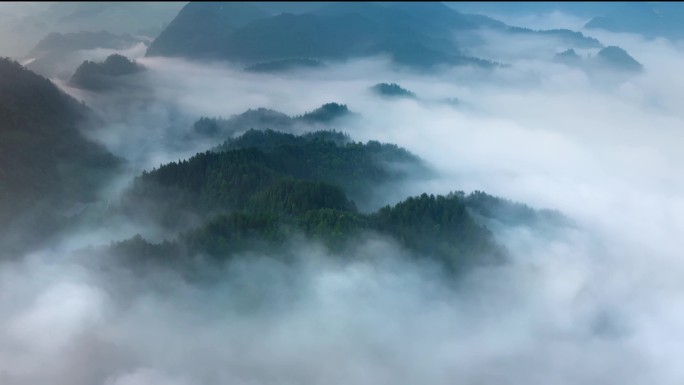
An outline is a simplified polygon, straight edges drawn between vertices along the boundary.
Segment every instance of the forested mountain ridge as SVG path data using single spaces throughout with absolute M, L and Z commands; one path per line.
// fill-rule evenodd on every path
M 681 22 L 684 12 L 684 5 L 680 2 L 622 2 L 615 5 L 593 15 L 594 17 L 585 24 L 585 28 L 592 29 L 602 29 L 614 32 L 638 33 L 647 38 L 665 37 L 674 41 L 684 38 L 684 28 Z
M 43 76 L 50 77 L 58 77 L 66 79 L 72 74 L 75 68 L 82 59 L 82 53 L 92 50 L 102 49 L 113 50 L 123 50 L 134 46 L 144 41 L 128 34 L 117 35 L 104 31 L 94 32 L 84 31 L 65 33 L 51 33 L 41 40 L 22 58 L 27 68 Z
M 383 204 L 379 209 L 360 211 L 356 202 L 367 200 L 367 194 L 384 185 L 390 186 L 409 175 L 432 172 L 416 156 L 397 146 L 371 141 L 365 144 L 355 142 L 346 134 L 335 131 L 321 131 L 298 135 L 268 130 L 250 130 L 241 136 L 230 139 L 215 149 L 178 162 L 172 162 L 142 173 L 125 196 L 121 208 L 128 215 L 145 217 L 177 233 L 173 240 L 155 244 L 138 237 L 112 244 L 107 252 L 121 256 L 174 266 L 192 264 L 192 255 L 203 255 L 219 261 L 247 253 L 281 250 L 283 245 L 299 237 L 322 243 L 340 257 L 362 236 L 377 236 L 392 240 L 416 257 L 427 258 L 454 272 L 476 266 L 504 261 L 506 253 L 487 226 L 490 221 L 510 226 L 547 224 L 555 216 L 478 192 L 467 195 L 459 192 L 445 196 L 424 194 L 407 198 L 394 205 Z M 404 168 L 387 167 L 394 164 L 403 164 Z
M 84 61 L 76 70 L 70 80 L 70 84 L 84 89 L 97 90 L 103 90 L 117 86 L 116 79 L 118 77 L 138 73 L 144 70 L 143 66 L 135 62 L 130 60 L 126 57 L 118 54 L 114 54 L 109 56 L 102 62 Z
M 39 215 L 36 219 L 45 227 L 45 231 L 54 230 L 54 226 L 49 224 L 48 218 L 76 203 L 87 202 L 95 198 L 95 192 L 110 172 L 121 162 L 101 146 L 90 141 L 81 134 L 79 127 L 87 120 L 89 109 L 62 92 L 50 81 L 24 68 L 16 62 L 8 59 L 0 59 L 0 197 L 0 224 L 9 230 L 25 221 L 31 221 L 29 212 Z
M 600 43 L 579 33 L 565 30 L 539 31 L 510 27 L 486 16 L 462 14 L 440 3 L 356 3 L 335 2 L 326 4 L 306 12 L 271 14 L 252 3 L 191 3 L 183 8 L 165 31 L 149 47 L 147 56 L 176 56 L 194 59 L 209 58 L 227 60 L 252 65 L 263 63 L 288 63 L 292 60 L 306 58 L 311 63 L 321 60 L 335 61 L 368 56 L 385 55 L 396 63 L 416 68 L 426 68 L 438 65 L 470 65 L 490 67 L 496 63 L 468 56 L 452 41 L 455 32 L 470 32 L 488 28 L 507 33 L 539 33 L 559 37 L 572 46 L 591 46 L 600 47 Z M 267 68 L 287 67 L 278 64 Z
M 169 227 L 178 222 L 185 223 L 194 217 L 206 217 L 209 213 L 226 212 L 243 208 L 255 194 L 287 178 L 328 183 L 339 186 L 362 208 L 378 206 L 383 203 L 385 190 L 404 182 L 414 174 L 429 175 L 429 171 L 418 158 L 397 146 L 371 141 L 365 144 L 353 142 L 343 133 L 331 131 L 314 132 L 298 136 L 270 130 L 263 131 L 249 130 L 240 137 L 229 139 L 213 151 L 198 154 L 186 160 L 165 164 L 137 178 L 125 201 L 131 212 L 151 211 L 146 216 L 155 217 Z
M 249 129 L 262 130 L 270 129 L 283 132 L 310 131 L 319 127 L 325 128 L 334 123 L 339 123 L 344 119 L 358 117 L 357 113 L 351 112 L 346 105 L 332 102 L 324 104 L 315 109 L 296 116 L 289 116 L 281 112 L 265 108 L 250 109 L 240 114 L 234 115 L 229 118 L 214 118 L 202 117 L 193 124 L 192 132 L 205 137 L 214 138 L 219 141 L 243 134 Z

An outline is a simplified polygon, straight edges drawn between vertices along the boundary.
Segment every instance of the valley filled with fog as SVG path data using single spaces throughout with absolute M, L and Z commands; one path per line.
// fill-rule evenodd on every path
M 684 63 L 683 5 L 651 3 L 521 3 L 514 9 L 502 3 L 261 3 L 8 3 L 0 5 L 0 255 L 0 384 L 6 385 L 426 384 L 679 384 L 684 378 L 677 358 L 684 350 L 681 329 L 684 311 L 684 178 L 680 172 L 684 162 L 684 78 L 678 75 Z

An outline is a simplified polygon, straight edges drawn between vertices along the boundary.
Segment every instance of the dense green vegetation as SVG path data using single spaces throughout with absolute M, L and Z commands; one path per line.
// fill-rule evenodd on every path
M 335 103 L 326 103 L 320 107 L 299 117 L 294 118 L 307 123 L 328 123 L 338 118 L 348 116 L 352 114 L 346 105 Z
M 380 83 L 371 87 L 371 91 L 377 94 L 385 97 L 400 98 L 416 98 L 416 95 L 412 92 L 408 90 L 403 88 L 395 83 Z
M 357 115 L 350 111 L 346 105 L 335 103 L 327 103 L 318 108 L 298 116 L 289 116 L 283 113 L 265 108 L 251 109 L 241 114 L 233 116 L 227 119 L 201 117 L 193 126 L 193 132 L 206 137 L 212 137 L 220 140 L 244 133 L 247 129 L 262 130 L 295 131 L 295 129 L 304 127 L 308 130 L 313 129 L 318 125 L 328 126 L 339 119 L 353 117 Z
M 473 197 L 460 194 L 451 194 L 447 196 L 422 195 L 410 198 L 393 206 L 387 206 L 372 214 L 363 214 L 356 211 L 341 191 L 333 186 L 312 182 L 289 180 L 258 194 L 241 210 L 226 214 L 215 216 L 196 229 L 182 233 L 176 241 L 153 244 L 136 237 L 113 245 L 113 252 L 147 260 L 159 258 L 179 258 L 181 264 L 186 257 L 200 254 L 223 260 L 244 252 L 265 252 L 277 250 L 295 236 L 304 236 L 311 240 L 316 240 L 328 246 L 333 253 L 344 257 L 344 251 L 364 234 L 372 233 L 394 240 L 416 256 L 437 261 L 450 271 L 458 271 L 478 265 L 502 262 L 506 252 L 495 242 L 492 232 L 475 221 L 469 212 L 468 200 Z
M 501 261 L 505 253 L 488 227 L 490 223 L 516 224 L 547 220 L 540 212 L 478 192 L 468 195 L 457 193 L 441 196 L 423 194 L 392 205 L 384 194 L 410 179 L 429 176 L 431 171 L 419 158 L 398 146 L 375 141 L 355 142 L 346 134 L 335 130 L 315 131 L 300 135 L 275 131 L 250 129 L 242 135 L 227 140 L 212 150 L 144 172 L 133 183 L 120 202 L 105 210 L 100 220 L 106 221 L 114 214 L 166 229 L 173 238 L 161 243 L 151 243 L 139 236 L 110 245 L 109 252 L 148 267 L 162 262 L 172 267 L 187 266 L 198 255 L 218 262 L 238 255 L 266 251 L 277 251 L 297 239 L 319 242 L 341 258 L 361 237 L 373 236 L 397 242 L 410 255 L 435 261 L 451 271 L 459 271 L 470 266 Z M 0 98 L 0 223 L 4 229 L 0 243 L 5 248 L 18 244 L 38 246 L 61 228 L 92 223 L 79 218 L 80 213 L 96 196 L 98 190 L 120 162 L 105 150 L 85 139 L 78 129 L 90 115 L 87 108 L 61 92 L 54 84 L 9 60 L 0 61 Z M 273 121 L 326 124 L 350 113 L 345 105 L 330 103 L 300 116 L 291 117 L 268 110 L 256 110 L 257 116 L 266 116 Z M 198 130 L 212 130 L 216 120 L 202 119 L 196 124 Z
M 365 144 L 351 141 L 345 134 L 334 131 L 319 131 L 298 136 L 271 130 L 262 131 L 250 130 L 240 137 L 228 140 L 213 151 L 198 154 L 189 159 L 164 165 L 140 176 L 125 199 L 129 212 L 145 213 L 160 220 L 165 225 L 188 221 L 189 216 L 204 216 L 210 213 L 230 211 L 243 208 L 255 195 L 274 186 L 288 178 L 309 181 L 323 182 L 340 186 L 349 197 L 362 207 L 368 207 L 368 202 L 377 201 L 382 188 L 402 181 L 414 173 L 427 171 L 418 158 L 397 146 L 371 141 Z
M 105 61 L 101 63 L 86 61 L 79 66 L 70 80 L 71 84 L 84 89 L 99 90 L 106 89 L 114 86 L 116 83 L 113 78 L 121 76 L 134 74 L 143 71 L 144 67 L 137 63 L 119 54 L 114 54 L 107 57 Z
M 501 262 L 506 252 L 496 241 L 487 224 L 514 226 L 524 224 L 540 224 L 555 218 L 554 213 L 545 213 L 479 192 L 467 195 L 460 192 L 442 196 L 424 194 L 406 199 L 394 205 L 387 205 L 373 212 L 358 211 L 355 201 L 361 194 L 402 177 L 402 173 L 385 166 L 389 163 L 400 162 L 423 168 L 418 158 L 396 146 L 371 142 L 365 144 L 354 142 L 345 134 L 334 131 L 319 131 L 298 136 L 281 132 L 250 130 L 242 136 L 228 140 L 214 151 L 198 154 L 187 160 L 169 163 L 142 175 L 137 179 L 127 198 L 130 212 L 153 217 L 158 214 L 159 223 L 174 224 L 185 221 L 189 226 L 177 229 L 179 235 L 174 241 L 154 244 L 138 237 L 114 244 L 110 251 L 148 260 L 162 258 L 184 264 L 189 256 L 203 255 L 219 262 L 246 253 L 282 251 L 283 245 L 299 237 L 320 242 L 328 247 L 332 253 L 344 257 L 346 250 L 362 237 L 371 234 L 393 240 L 415 256 L 435 261 L 453 273 L 477 265 Z M 156 206 L 156 212 L 148 211 Z

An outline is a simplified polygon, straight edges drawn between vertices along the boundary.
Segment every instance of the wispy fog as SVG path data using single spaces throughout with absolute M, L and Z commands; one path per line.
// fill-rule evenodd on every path
M 281 74 L 254 74 L 230 64 L 143 57 L 136 49 L 128 53 L 147 69 L 122 82 L 122 88 L 105 92 L 83 91 L 59 80 L 57 85 L 92 108 L 100 120 L 86 133 L 127 161 L 128 170 L 103 193 L 103 199 L 114 203 L 135 175 L 167 162 L 185 158 L 220 144 L 193 136 L 191 125 L 201 117 L 225 117 L 261 106 L 297 116 L 331 101 L 347 105 L 360 119 L 336 121 L 331 128 L 346 131 L 356 141 L 377 140 L 402 146 L 425 160 L 438 174 L 433 179 L 420 178 L 386 197 L 390 204 L 414 194 L 480 190 L 533 206 L 558 210 L 576 222 L 576 226 L 551 235 L 522 226 L 498 230 L 495 237 L 509 250 L 511 259 L 502 266 L 480 268 L 457 279 L 445 276 L 438 267 L 412 257 L 390 240 L 369 235 L 339 257 L 318 243 L 295 239 L 277 255 L 246 255 L 202 271 L 202 279 L 192 279 L 174 270 L 140 273 L 107 261 L 101 253 L 82 250 L 152 231 L 120 219 L 70 235 L 48 249 L 0 264 L 0 383 L 4 385 L 52 384 L 63 385 L 336 384 L 676 384 L 684 380 L 682 330 L 684 319 L 684 179 L 681 170 L 684 165 L 684 110 L 683 45 L 663 40 L 645 40 L 637 36 L 591 31 L 604 45 L 620 45 L 644 66 L 644 73 L 618 76 L 553 62 L 553 55 L 568 48 L 546 39 L 512 39 L 485 32 L 478 54 L 511 65 L 490 70 L 462 67 L 419 73 L 395 67 L 381 57 L 329 64 L 325 68 Z M 553 13 L 551 18 L 503 20 L 540 28 L 581 26 L 579 18 Z M 379 82 L 396 83 L 418 95 L 416 99 L 386 99 L 368 90 Z M 597 50 L 577 51 L 583 58 L 595 55 Z M 171 238 L 172 234 L 156 234 L 157 239 Z M 456 97 L 457 105 L 443 101 Z

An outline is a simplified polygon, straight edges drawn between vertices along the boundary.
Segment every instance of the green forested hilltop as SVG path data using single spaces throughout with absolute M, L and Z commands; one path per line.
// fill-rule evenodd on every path
M 254 195 L 273 186 L 285 178 L 329 183 L 340 187 L 359 208 L 369 207 L 379 201 L 385 201 L 381 195 L 385 189 L 418 173 L 424 176 L 430 172 L 416 156 L 396 146 L 372 141 L 364 144 L 351 141 L 345 134 L 332 131 L 322 131 L 299 136 L 270 130 L 262 131 L 251 130 L 241 136 L 227 141 L 213 151 L 198 154 L 189 159 L 164 165 L 139 177 L 125 199 L 125 206 L 129 207 L 131 212 L 146 212 L 170 227 L 189 214 L 203 216 L 209 213 L 225 212 L 243 208 Z
M 289 116 L 280 112 L 264 108 L 251 109 L 227 119 L 201 117 L 193 126 L 193 132 L 206 137 L 211 137 L 220 140 L 240 134 L 244 134 L 248 129 L 265 130 L 269 129 L 288 132 L 299 131 L 303 128 L 309 131 L 319 126 L 327 127 L 332 124 L 337 124 L 342 119 L 358 117 L 356 113 L 351 112 L 346 105 L 332 102 L 324 104 L 316 109 L 297 116 Z
M 143 71 L 144 67 L 134 61 L 129 60 L 127 57 L 117 54 L 112 54 L 106 58 L 103 62 L 84 61 L 76 70 L 70 81 L 72 85 L 80 88 L 94 90 L 103 90 L 116 86 L 116 79 L 121 76 L 130 75 Z
M 162 261 L 173 264 L 185 264 L 196 254 L 209 256 L 218 261 L 229 259 L 246 252 L 276 252 L 295 235 L 326 244 L 331 253 L 344 257 L 346 249 L 365 235 L 370 234 L 392 239 L 413 255 L 435 261 L 450 271 L 457 271 L 475 266 L 503 262 L 506 252 L 496 241 L 492 232 L 474 220 L 462 195 L 437 196 L 424 194 L 384 208 L 373 214 L 363 214 L 355 210 L 339 189 L 314 182 L 288 181 L 255 196 L 242 210 L 213 217 L 197 228 L 180 234 L 175 241 L 152 244 L 138 237 L 111 245 L 110 252 L 130 258 L 142 258 L 146 261 Z
M 454 193 L 445 196 L 424 194 L 369 212 L 358 211 L 357 203 L 364 193 L 405 178 L 417 170 L 430 171 L 416 156 L 397 146 L 372 141 L 365 144 L 354 142 L 344 133 L 333 131 L 318 131 L 299 136 L 270 130 L 262 131 L 250 130 L 242 136 L 228 140 L 213 151 L 198 154 L 187 160 L 165 164 L 138 177 L 123 203 L 128 212 L 151 217 L 170 228 L 181 222 L 192 223 L 184 228 L 175 227 L 179 235 L 171 242 L 152 244 L 138 237 L 112 245 L 111 250 L 116 254 L 155 260 L 186 262 L 189 256 L 200 254 L 223 260 L 241 253 L 279 250 L 295 236 L 321 242 L 340 255 L 362 236 L 371 234 L 393 240 L 413 255 L 433 259 L 452 271 L 476 265 L 501 261 L 506 254 L 486 225 L 492 219 L 512 226 L 546 219 L 538 211 L 479 192 L 470 194 Z

